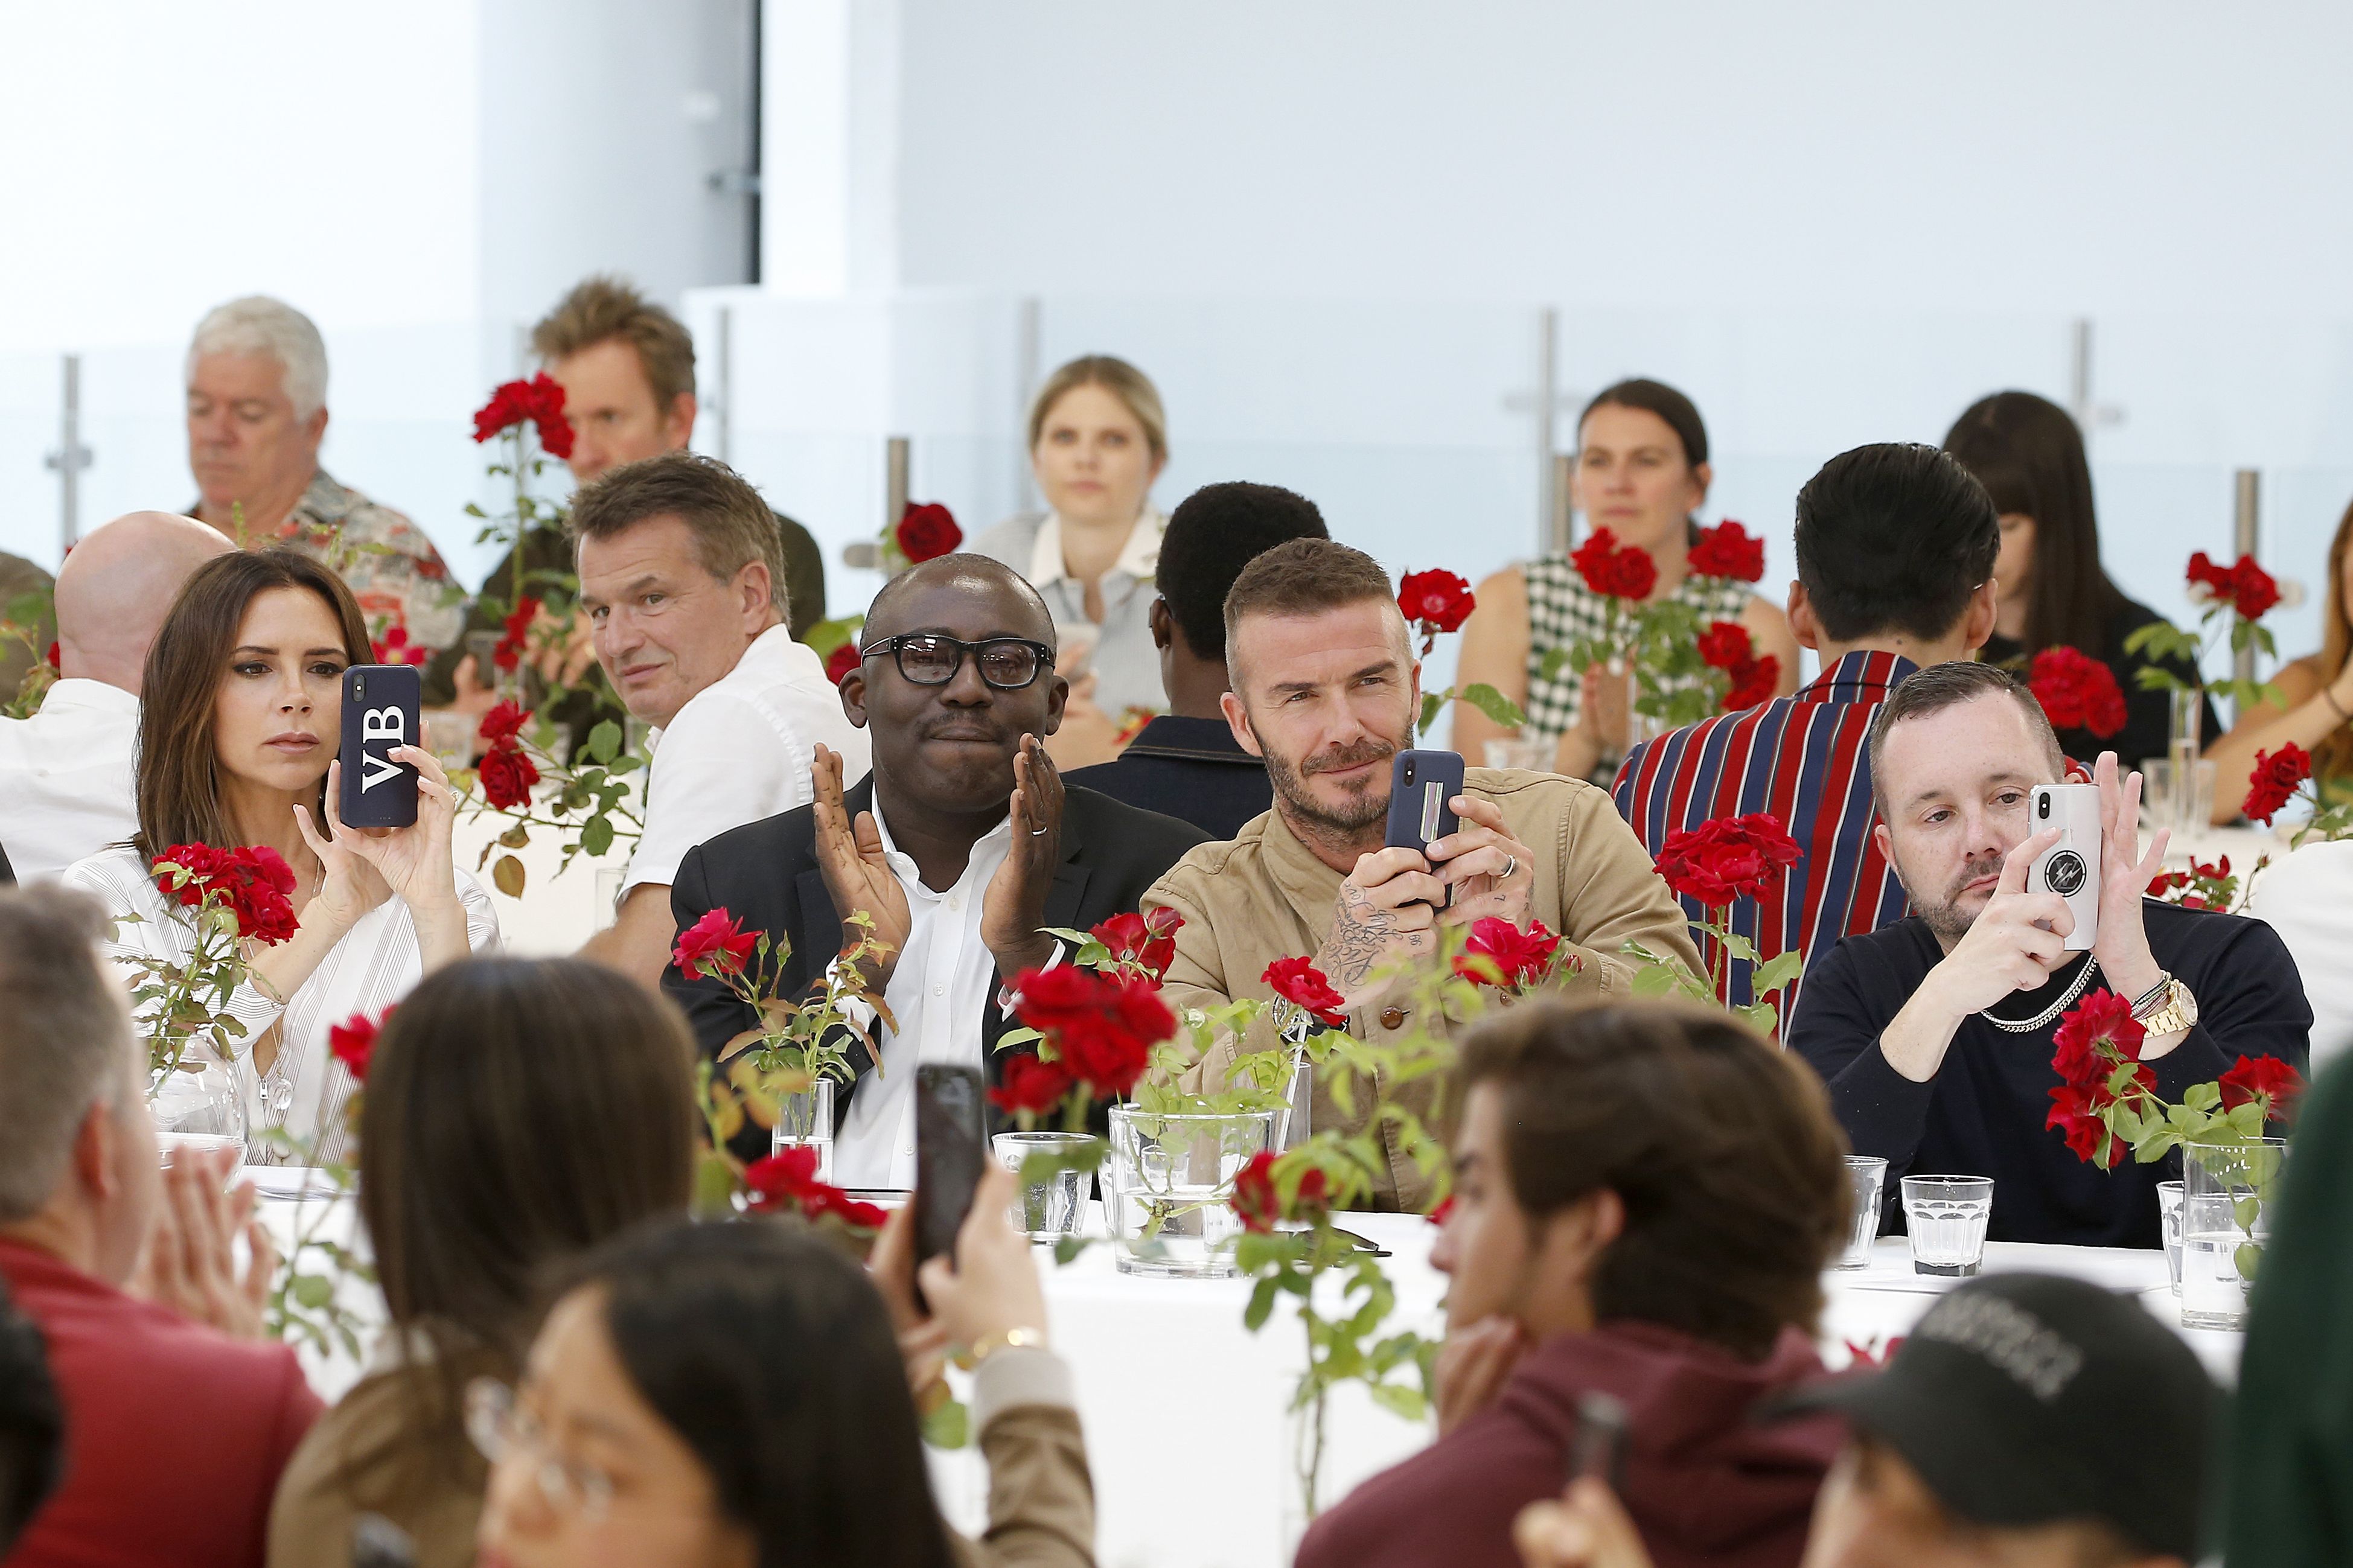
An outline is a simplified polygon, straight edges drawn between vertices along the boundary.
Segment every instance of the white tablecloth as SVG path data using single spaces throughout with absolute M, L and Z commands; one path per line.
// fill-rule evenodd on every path
M 600 926 L 609 923 L 609 910 L 600 920 L 598 870 L 606 868 L 617 873 L 627 865 L 630 844 L 618 842 L 605 857 L 579 856 L 558 876 L 564 834 L 543 826 L 530 827 L 531 842 L 521 850 L 491 849 L 489 863 L 482 863 L 483 851 L 513 825 L 512 817 L 487 812 L 470 820 L 461 817 L 453 829 L 453 849 L 458 866 L 474 875 L 489 892 L 500 922 L 503 952 L 521 956 L 540 957 L 573 954 Z M 519 900 L 496 890 L 490 873 L 500 855 L 514 853 L 527 871 L 524 892 Z M 618 887 L 608 879 L 607 896 Z
M 1271 1568 L 1288 1562 L 1283 1510 L 1291 1472 L 1288 1398 L 1305 1355 L 1296 1320 L 1282 1310 L 1255 1336 L 1241 1326 L 1249 1282 L 1155 1280 L 1119 1274 L 1107 1244 L 1099 1244 L 1059 1269 L 1041 1249 L 1053 1342 L 1074 1369 L 1099 1501 L 1098 1557 L 1107 1568 Z M 1915 1276 L 1903 1239 L 1881 1240 L 1869 1269 L 1825 1274 L 1824 1359 L 1834 1367 L 1847 1363 L 1850 1343 L 1875 1352 L 1909 1329 L 1953 1280 Z M 2054 1271 L 2131 1292 L 2165 1322 L 2179 1324 L 2161 1252 L 1992 1243 L 1987 1248 L 1986 1269 Z M 1399 1419 L 1359 1396 L 1341 1396 L 1327 1419 L 1326 1502 L 1430 1441 L 1430 1427 Z M 1432 1231 L 1418 1216 L 1356 1215 L 1348 1226 L 1395 1252 L 1388 1266 L 1399 1295 L 1396 1327 L 1440 1331 L 1444 1279 L 1427 1263 Z M 975 1453 L 941 1456 L 934 1467 L 943 1508 L 959 1527 L 976 1530 L 985 1516 L 985 1473 Z M 2234 1377 L 2242 1336 L 2206 1330 L 2182 1333 L 2218 1378 Z M 305 1366 L 322 1396 L 336 1397 L 358 1374 L 351 1361 L 305 1353 Z M 266 1201 L 261 1214 L 283 1246 L 295 1223 L 295 1204 Z M 380 1321 L 381 1303 L 355 1289 L 349 1301 Z M 349 1215 L 337 1215 L 336 1230 L 349 1236 Z

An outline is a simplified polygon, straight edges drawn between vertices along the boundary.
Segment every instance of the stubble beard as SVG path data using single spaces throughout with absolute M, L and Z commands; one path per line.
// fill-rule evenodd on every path
M 1949 879 L 1941 901 L 1925 902 L 1913 889 L 1913 879 L 1898 866 L 1898 880 L 1903 883 L 1917 914 L 1947 952 L 1969 931 L 1977 916 L 1959 908 L 1960 892 L 1968 884 L 1988 875 L 2000 875 L 2005 857 L 1997 855 L 1978 857 L 1968 861 Z
M 1297 766 L 1271 749 L 1263 752 L 1270 780 L 1287 819 L 1316 837 L 1345 844 L 1362 835 L 1365 829 L 1386 819 L 1389 803 L 1388 793 L 1377 773 L 1368 774 L 1363 785 L 1347 795 L 1345 805 L 1335 809 L 1314 798 L 1305 781 L 1307 773 L 1386 760 L 1398 749 L 1394 743 L 1369 740 L 1344 751 L 1327 752 Z

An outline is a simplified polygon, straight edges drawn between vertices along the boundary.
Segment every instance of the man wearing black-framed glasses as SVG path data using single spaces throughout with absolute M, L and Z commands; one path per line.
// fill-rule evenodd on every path
M 838 1120 L 834 1180 L 844 1186 L 902 1189 L 913 1184 L 913 1068 L 923 1061 L 972 1065 L 999 1082 L 1008 1053 L 994 1048 L 1009 1022 L 1000 1001 L 1005 981 L 1064 957 L 1042 928 L 1082 929 L 1137 907 L 1145 889 L 1204 836 L 1187 825 L 1063 784 L 1042 742 L 1060 724 L 1069 683 L 1053 670 L 1056 633 L 1044 600 L 1010 568 L 984 557 L 958 553 L 922 563 L 888 583 L 868 611 L 858 668 L 840 680 L 843 711 L 871 740 L 873 773 L 847 781 L 839 756 L 818 747 L 813 804 L 724 834 L 688 853 L 672 888 L 672 912 L 682 931 L 716 907 L 789 946 L 784 983 L 795 990 L 821 983 L 851 913 L 862 913 L 891 952 L 867 978 L 884 994 L 893 1023 L 879 1031 L 881 1071 L 861 1045 L 851 1051 L 858 1075 Z M 716 1054 L 756 1022 L 750 1010 L 716 981 L 689 979 L 673 963 L 662 984 L 685 1009 L 704 1048 Z

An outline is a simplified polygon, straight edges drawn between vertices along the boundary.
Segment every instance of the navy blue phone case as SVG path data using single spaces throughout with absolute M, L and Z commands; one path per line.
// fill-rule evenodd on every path
M 342 821 L 346 826 L 377 828 L 412 826 L 417 818 L 417 772 L 410 763 L 392 762 L 389 753 L 401 745 L 421 745 L 421 678 L 417 668 L 406 666 L 363 665 L 347 668 L 343 678 L 340 747 L 341 785 L 337 807 Z

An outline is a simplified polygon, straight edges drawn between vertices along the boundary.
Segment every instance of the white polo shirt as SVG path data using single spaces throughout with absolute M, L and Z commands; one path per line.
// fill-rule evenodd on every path
M 135 754 L 140 709 L 138 697 L 105 682 L 73 677 L 57 681 L 45 695 L 40 710 L 24 721 L 0 718 L 0 840 L 20 881 L 54 880 L 70 865 L 132 837 L 136 830 Z
M 645 827 L 627 870 L 625 892 L 641 883 L 670 886 L 688 850 L 733 828 L 806 805 L 813 798 L 811 773 L 815 746 L 821 743 L 842 756 L 845 786 L 871 771 L 867 736 L 844 715 L 838 690 L 825 677 L 823 660 L 780 625 L 765 631 L 747 647 L 733 670 L 683 704 L 667 729 L 657 731 L 646 792 Z

